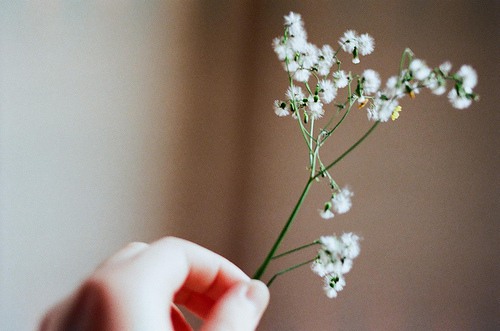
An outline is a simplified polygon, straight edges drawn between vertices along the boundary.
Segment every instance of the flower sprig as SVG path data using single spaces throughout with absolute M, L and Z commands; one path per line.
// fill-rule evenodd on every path
M 315 245 L 321 245 L 318 253 L 310 260 L 296 264 L 275 274 L 268 282 L 268 286 L 280 275 L 308 264 L 316 274 L 324 278 L 326 295 L 332 299 L 345 285 L 345 274 L 352 268 L 352 260 L 359 255 L 359 236 L 352 233 L 343 234 L 340 238 L 335 236 L 324 236 L 312 242 L 283 253 L 277 254 L 278 249 L 296 217 L 313 183 L 325 178 L 331 191 L 330 197 L 319 210 L 319 215 L 324 219 L 332 219 L 335 215 L 347 213 L 352 205 L 353 192 L 348 186 L 340 187 L 334 179 L 331 169 L 365 140 L 380 123 L 397 120 L 402 110 L 400 100 L 405 97 L 415 98 L 423 89 L 429 89 L 434 95 L 442 95 L 446 93 L 448 83 L 452 86 L 447 95 L 452 106 L 458 109 L 466 108 L 479 99 L 478 95 L 473 92 L 478 80 L 476 71 L 470 65 L 463 65 L 453 74 L 451 62 L 445 62 L 436 68 L 430 68 L 424 60 L 415 57 L 411 49 L 404 49 L 397 74 L 389 77 L 383 87 L 379 73 L 372 69 L 366 69 L 360 73 L 343 70 L 341 58 L 343 53 L 347 53 L 355 65 L 361 63 L 360 56 L 370 55 L 375 49 L 374 38 L 367 33 L 359 34 L 354 30 L 348 30 L 339 38 L 336 50 L 330 45 L 317 46 L 309 42 L 302 18 L 299 14 L 291 12 L 284 17 L 284 35 L 273 40 L 273 47 L 277 56 L 288 76 L 288 86 L 283 99 L 274 100 L 274 111 L 277 116 L 284 117 L 290 116 L 296 122 L 308 150 L 309 176 L 303 191 L 278 237 L 265 259 L 254 275 L 257 280 L 261 278 L 272 260 Z M 320 150 L 348 116 L 353 108 L 366 108 L 368 121 L 374 122 L 365 133 L 350 147 L 333 161 L 325 163 L 321 157 Z M 336 100 L 340 89 L 346 89 L 346 97 L 342 100 Z

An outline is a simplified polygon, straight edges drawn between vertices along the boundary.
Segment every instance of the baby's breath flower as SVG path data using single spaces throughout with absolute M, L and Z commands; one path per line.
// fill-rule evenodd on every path
M 334 83 L 330 80 L 323 79 L 325 80 L 322 80 L 318 83 L 319 91 L 318 95 L 325 104 L 328 104 L 332 102 L 336 96 L 338 90 L 334 87 Z
M 299 53 L 303 53 L 306 51 L 307 47 L 307 39 L 303 36 L 290 36 L 287 43 L 294 55 L 295 54 Z
M 304 83 L 308 81 L 311 74 L 311 73 L 309 70 L 301 68 L 296 71 L 295 70 L 294 76 L 293 76 L 295 80 L 300 82 L 304 82 Z
M 360 248 L 359 244 L 360 238 L 359 236 L 355 234 L 350 232 L 351 233 L 344 233 L 341 237 L 341 242 L 342 242 L 344 246 L 342 252 L 342 256 L 343 256 L 348 259 L 352 259 L 356 258 L 359 254 L 360 252 Z
M 287 106 L 285 102 L 279 100 L 275 100 L 274 103 L 274 111 L 277 116 L 282 117 L 289 115 L 290 113 Z
M 377 92 L 379 88 L 381 83 L 379 74 L 375 71 L 371 69 L 368 69 L 363 72 L 362 76 L 363 82 L 363 92 L 367 94 L 371 94 Z
M 372 53 L 374 49 L 374 39 L 367 33 L 360 35 L 359 36 L 355 30 L 347 30 L 341 38 L 340 37 L 339 43 L 341 47 L 344 51 L 353 55 L 353 59 L 352 62 L 356 64 L 360 62 L 359 58 L 359 54 L 363 55 L 367 55 Z
M 439 68 L 441 72 L 445 75 L 448 75 L 450 73 L 452 66 L 451 62 L 447 61 L 446 61 L 440 65 Z
M 312 118 L 317 119 L 321 118 L 323 116 L 324 112 L 323 105 L 321 101 L 317 100 L 312 96 L 310 96 L 308 100 L 307 106 L 310 112 Z
M 292 86 L 294 87 L 289 87 L 287 90 L 286 95 L 289 100 L 295 100 L 297 101 L 305 99 L 303 98 L 305 97 L 301 87 L 299 86 Z
M 399 105 L 397 99 L 389 99 L 384 95 L 378 92 L 376 96 L 373 100 L 371 104 L 368 108 L 368 115 L 367 113 L 369 119 L 374 121 L 387 122 L 391 117 L 394 111 Z
M 332 207 L 333 209 L 336 213 L 341 214 L 347 213 L 350 209 L 352 205 L 351 197 L 354 195 L 352 191 L 347 187 L 343 187 L 339 192 L 338 191 L 332 199 Z
M 470 66 L 468 65 L 463 65 L 456 74 L 462 81 L 462 85 L 464 89 L 467 93 L 471 93 L 473 88 L 476 86 L 478 80 L 476 71 Z
M 403 87 L 402 85 L 398 86 L 398 84 L 399 80 L 397 76 L 392 76 L 386 81 L 386 86 L 383 92 L 381 93 L 390 99 L 393 98 L 400 98 L 404 96 L 404 92 Z
M 283 43 L 282 38 L 274 38 L 272 43 L 273 47 L 274 50 L 277 55 L 279 60 L 284 61 L 288 56 L 289 58 L 293 56 L 293 54 L 289 48 Z
M 473 101 L 465 96 L 463 96 L 458 94 L 456 89 L 454 87 L 448 94 L 448 98 L 453 107 L 459 109 L 464 109 L 470 106 L 472 102 Z
M 359 242 L 360 238 L 356 234 L 350 233 L 344 233 L 340 238 L 336 236 L 323 236 L 317 241 L 321 244 L 317 257 L 311 265 L 311 270 L 316 274 L 324 279 L 325 284 L 324 289 L 326 295 L 330 298 L 336 297 L 338 292 L 345 286 L 345 274 L 351 270 L 354 258 L 358 256 L 360 252 Z
M 334 51 L 330 45 L 324 45 L 320 51 L 319 50 L 318 59 L 318 73 L 323 76 L 327 76 L 329 74 L 330 70 L 334 63 L 335 55 L 334 56 Z
M 342 70 L 340 70 L 333 73 L 334 84 L 336 88 L 343 88 L 347 86 L 348 84 L 348 77 L 346 73 Z
M 441 76 L 436 75 L 436 73 L 432 73 L 427 80 L 426 86 L 430 89 L 433 94 L 437 95 L 441 95 L 445 93 L 446 91 L 446 80 Z
M 425 61 L 419 59 L 415 59 L 410 63 L 409 68 L 412 73 L 413 77 L 418 80 L 424 80 L 429 77 L 432 71 L 426 64 Z
M 333 298 L 337 297 L 338 293 L 338 292 L 342 290 L 346 284 L 345 279 L 343 276 L 335 275 L 329 275 L 324 278 L 325 283 L 324 288 L 325 294 L 326 294 L 328 298 Z
M 333 212 L 329 209 L 325 210 L 321 210 L 319 211 L 320 215 L 323 219 L 330 219 L 334 217 L 334 216 Z
M 289 27 L 295 25 L 303 26 L 303 22 L 300 14 L 292 12 L 288 13 L 290 14 L 284 16 L 284 24 Z
M 374 49 L 374 41 L 373 37 L 366 33 L 361 35 L 360 35 L 358 39 L 358 43 L 359 53 L 364 56 L 372 53 Z
M 353 53 L 358 44 L 357 34 L 355 30 L 347 30 L 341 38 L 340 37 L 339 43 L 343 50 L 348 53 Z

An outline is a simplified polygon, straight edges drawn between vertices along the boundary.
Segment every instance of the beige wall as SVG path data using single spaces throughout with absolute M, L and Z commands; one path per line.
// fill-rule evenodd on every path
M 496 18 L 494 0 L 475 5 L 467 1 L 358 1 L 306 2 L 276 1 L 142 1 L 74 3 L 55 1 L 27 5 L 1 0 L 0 51 L 0 320 L 2 330 L 31 330 L 45 308 L 70 291 L 100 260 L 131 240 L 149 241 L 165 235 L 183 236 L 224 254 L 252 274 L 288 215 L 306 179 L 305 151 L 292 122 L 274 117 L 271 105 L 286 87 L 286 79 L 270 47 L 271 39 L 281 33 L 282 16 L 292 10 L 302 13 L 312 42 L 333 44 L 347 27 L 371 33 L 376 39 L 376 52 L 361 63 L 377 70 L 386 78 L 395 71 L 401 51 L 408 46 L 434 66 L 448 59 L 457 66 L 466 62 L 479 70 L 481 102 L 465 112 L 451 109 L 445 99 L 425 94 L 405 103 L 400 121 L 382 126 L 369 141 L 334 170 L 339 183 L 349 183 L 355 191 L 353 211 L 327 224 L 318 218 L 316 210 L 326 195 L 320 184 L 313 190 L 284 246 L 291 247 L 333 232 L 354 231 L 363 235 L 362 252 L 347 280 L 347 288 L 333 301 L 323 296 L 320 281 L 306 268 L 282 277 L 272 286 L 272 302 L 261 326 L 261 330 L 429 330 L 494 329 L 497 312 L 498 208 L 498 120 L 496 88 L 498 82 Z M 364 112 L 353 115 L 331 155 L 337 155 L 368 127 Z

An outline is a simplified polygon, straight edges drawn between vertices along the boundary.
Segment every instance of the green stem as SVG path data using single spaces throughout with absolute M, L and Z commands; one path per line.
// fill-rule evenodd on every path
M 316 240 L 316 241 L 301 246 L 285 252 L 274 256 L 273 255 L 272 259 L 276 259 L 287 255 L 298 251 L 315 245 L 319 244 L 319 241 Z
M 298 264 L 283 270 L 279 272 L 272 276 L 270 280 L 268 281 L 266 285 L 269 287 L 274 281 L 277 277 L 300 267 L 308 264 L 311 263 L 316 260 L 317 257 L 315 257 L 315 258 Z
M 316 166 L 316 150 L 313 151 L 313 147 L 314 137 L 313 139 L 314 131 L 314 125 L 315 119 L 313 118 L 315 117 L 311 118 L 310 131 L 311 137 L 309 143 L 310 164 L 311 170 L 311 177 L 314 175 Z
M 290 216 L 286 223 L 267 256 L 261 265 L 257 270 L 253 276 L 254 279 L 260 279 L 264 273 L 276 252 L 283 240 L 285 236 L 292 224 L 302 204 L 303 203 L 312 183 L 313 183 L 313 178 L 309 178 L 301 195 Z
M 318 178 L 320 176 L 325 172 L 327 171 L 340 161 L 351 152 L 365 140 L 373 131 L 378 125 L 380 122 L 378 121 L 374 123 L 374 124 L 362 137 L 347 150 L 334 161 L 327 166 L 316 174 L 313 178 L 314 179 Z

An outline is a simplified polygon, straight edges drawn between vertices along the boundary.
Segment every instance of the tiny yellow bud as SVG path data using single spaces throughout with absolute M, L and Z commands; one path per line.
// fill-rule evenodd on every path
M 409 92 L 409 95 L 411 99 L 414 99 L 415 97 L 416 96 L 414 91 L 413 90 Z
M 402 109 L 402 107 L 401 106 L 397 106 L 392 113 L 391 118 L 394 121 L 399 118 L 400 114 L 399 113 Z

